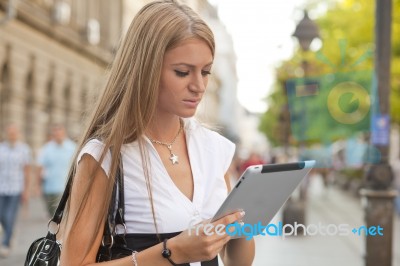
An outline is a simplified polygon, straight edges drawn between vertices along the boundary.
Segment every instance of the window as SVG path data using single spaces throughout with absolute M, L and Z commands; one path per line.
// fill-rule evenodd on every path
M 32 146 L 33 142 L 33 136 L 32 131 L 33 133 L 34 114 L 33 110 L 34 102 L 34 90 L 33 73 L 33 69 L 31 68 L 26 78 L 25 89 L 25 103 L 24 132 L 25 138 L 28 145 Z
M 2 66 L 1 70 L 0 79 L 0 129 L 4 129 L 5 126 L 8 121 L 6 121 L 6 117 L 8 117 L 7 112 L 7 101 L 8 103 L 10 97 L 9 76 L 9 70 L 7 62 Z

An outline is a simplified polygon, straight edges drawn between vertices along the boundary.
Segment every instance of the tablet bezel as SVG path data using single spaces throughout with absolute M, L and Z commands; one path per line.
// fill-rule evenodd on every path
M 242 210 L 246 212 L 243 222 L 247 224 L 257 224 L 259 221 L 264 226 L 268 224 L 285 203 L 304 178 L 308 175 L 311 170 L 315 165 L 315 161 L 300 161 L 291 163 L 275 164 L 256 165 L 248 167 L 242 174 L 221 206 L 211 220 L 213 222 L 231 213 Z M 279 195 L 275 195 L 277 202 L 269 203 L 269 207 L 274 210 L 270 211 L 262 208 L 265 207 L 259 203 L 260 199 L 264 201 L 274 201 L 274 195 L 257 195 L 248 192 L 253 186 L 257 191 L 261 187 L 270 184 L 278 184 L 278 187 L 283 189 Z M 265 219 L 260 220 L 261 215 L 254 209 L 262 209 L 261 211 L 266 213 Z M 266 187 L 266 191 L 275 192 L 274 188 Z M 244 207 L 242 206 L 249 206 L 254 203 L 254 208 Z

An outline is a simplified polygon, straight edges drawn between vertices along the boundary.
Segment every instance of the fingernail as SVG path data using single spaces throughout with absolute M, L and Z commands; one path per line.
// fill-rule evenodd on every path
M 245 213 L 245 211 L 241 211 L 240 213 L 241 217 L 244 217 Z

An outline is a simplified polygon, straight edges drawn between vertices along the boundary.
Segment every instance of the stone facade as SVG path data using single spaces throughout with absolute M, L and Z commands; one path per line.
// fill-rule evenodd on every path
M 38 0 L 14 1 L 14 16 L 7 20 L 6 12 L 9 0 L 0 0 L 0 129 L 3 133 L 5 124 L 12 122 L 18 124 L 22 130 L 25 141 L 36 151 L 47 139 L 49 126 L 53 123 L 65 123 L 71 137 L 75 138 L 79 136 L 86 109 L 91 107 L 102 84 L 104 77 L 105 69 L 111 61 L 112 53 L 120 37 L 122 21 L 122 1 L 92 0 L 87 1 L 73 0 L 58 1 L 52 0 Z
M 69 135 L 75 139 L 80 136 L 86 112 L 92 107 L 105 78 L 105 71 L 112 59 L 112 54 L 120 38 L 124 33 L 136 12 L 149 0 L 130 1 L 126 0 L 36 0 L 14 1 L 13 16 L 7 19 L 8 0 L 0 0 L 0 141 L 6 124 L 12 122 L 17 123 L 22 130 L 24 140 L 36 151 L 47 141 L 50 124 L 61 123 L 67 126 Z M 205 123 L 219 126 L 222 132 L 230 136 L 237 135 L 235 109 L 238 105 L 236 97 L 236 83 L 235 58 L 232 46 L 232 41 L 218 17 L 215 8 L 205 0 L 186 0 L 185 2 L 198 12 L 209 24 L 213 30 L 217 40 L 217 51 L 212 75 L 205 98 L 199 109 L 199 115 Z

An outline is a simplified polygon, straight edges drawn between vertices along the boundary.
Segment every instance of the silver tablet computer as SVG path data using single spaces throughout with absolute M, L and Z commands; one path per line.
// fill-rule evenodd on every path
M 290 196 L 302 180 L 310 171 L 315 164 L 315 161 L 300 161 L 300 162 L 280 164 L 254 165 L 247 168 L 232 189 L 230 193 L 217 212 L 212 219 L 213 222 L 226 215 L 239 210 L 245 210 L 245 215 L 242 221 L 246 224 L 254 225 L 261 223 L 264 227 L 268 224 Z

